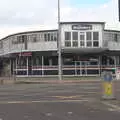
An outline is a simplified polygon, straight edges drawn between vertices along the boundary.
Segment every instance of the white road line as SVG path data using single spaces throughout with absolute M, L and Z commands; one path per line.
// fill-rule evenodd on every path
M 0 104 L 25 104 L 38 103 L 51 103 L 64 102 L 62 103 L 67 102 L 87 102 L 91 100 L 84 99 L 82 100 L 47 100 L 33 101 L 0 101 Z
M 108 106 L 111 107 L 107 109 L 110 111 L 115 111 L 120 112 L 120 107 L 116 105 L 106 102 L 103 102 L 103 104 Z

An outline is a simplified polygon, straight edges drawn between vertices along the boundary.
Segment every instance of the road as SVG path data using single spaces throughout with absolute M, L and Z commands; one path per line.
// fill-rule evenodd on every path
M 101 92 L 101 83 L 99 82 L 80 82 L 82 83 L 72 84 L 27 84 L 5 85 L 1 85 L 0 88 L 0 120 L 99 120 L 103 119 L 108 120 L 106 119 L 113 120 L 119 120 L 120 118 L 120 101 L 119 103 L 120 97 L 119 93 L 120 89 L 120 82 L 117 82 L 115 88 L 116 86 L 116 94 L 117 100 L 111 101 L 107 101 L 101 100 L 102 93 Z

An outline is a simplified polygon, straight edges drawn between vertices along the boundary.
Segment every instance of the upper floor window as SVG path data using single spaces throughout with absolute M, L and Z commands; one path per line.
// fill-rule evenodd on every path
M 91 32 L 86 32 L 86 40 L 92 40 L 92 36 Z
M 57 41 L 57 33 L 54 33 L 53 36 L 53 40 L 56 41 Z
M 44 40 L 47 41 L 47 34 L 44 34 Z
M 27 35 L 20 35 L 22 36 L 17 36 L 17 40 L 18 44 L 21 43 L 25 43 L 23 42 L 27 41 Z
M 65 32 L 65 40 L 71 40 L 71 32 Z
M 44 36 L 44 40 L 47 41 L 57 41 L 57 33 L 49 32 L 51 33 L 45 33 Z
M 93 44 L 94 47 L 99 47 L 99 42 L 98 41 L 94 41 Z
M 0 41 L 0 49 L 3 48 L 3 43 L 4 42 Z
M 117 42 L 118 42 L 118 35 L 116 34 L 114 34 L 114 41 Z
M 78 40 L 78 32 L 73 32 L 72 35 L 73 39 L 72 37 L 73 40 Z
M 31 37 L 31 41 L 33 42 L 37 42 L 37 34 L 33 34 Z
M 12 44 L 18 44 L 18 42 L 15 36 L 11 37 Z
M 99 32 L 93 32 L 93 40 L 99 40 Z
M 85 33 L 84 32 L 80 32 L 80 40 L 85 40 Z

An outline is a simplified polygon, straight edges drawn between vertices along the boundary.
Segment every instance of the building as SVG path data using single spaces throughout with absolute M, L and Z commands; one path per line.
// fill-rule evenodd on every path
M 105 23 L 103 22 L 61 22 L 60 25 L 61 49 L 62 47 L 62 74 L 64 75 L 75 76 L 100 76 L 103 71 L 105 70 L 109 70 L 115 73 L 115 69 L 119 67 L 120 65 L 120 31 L 106 30 L 105 29 Z M 10 35 L 0 40 L 0 63 L 1 71 L 3 70 L 5 66 L 9 66 L 11 75 L 15 74 L 18 76 L 39 76 L 58 75 L 58 41 L 57 43 L 58 30 L 46 30 L 42 31 L 36 31 L 26 32 Z

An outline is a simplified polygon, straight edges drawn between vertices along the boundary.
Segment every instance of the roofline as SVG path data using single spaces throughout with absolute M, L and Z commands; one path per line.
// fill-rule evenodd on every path
M 45 30 L 35 31 L 31 31 L 21 32 L 9 35 L 1 39 L 0 40 L 3 40 L 8 38 L 9 37 L 15 36 L 16 35 L 27 34 L 40 32 L 52 32 L 59 31 L 57 29 L 54 29 L 50 30 Z
M 103 31 L 110 32 L 120 32 L 120 30 L 112 30 L 106 29 Z
M 60 24 L 83 24 L 81 23 L 86 24 L 105 24 L 105 22 L 60 22 Z

